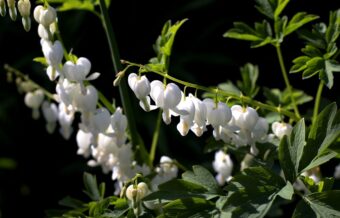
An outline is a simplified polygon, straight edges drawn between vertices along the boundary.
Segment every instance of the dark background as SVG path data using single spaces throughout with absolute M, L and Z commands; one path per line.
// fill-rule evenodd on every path
M 247 42 L 223 38 L 223 33 L 232 27 L 233 21 L 244 21 L 251 24 L 255 21 L 261 21 L 264 17 L 254 9 L 254 1 L 250 0 L 231 1 L 227 0 L 179 0 L 147 1 L 135 0 L 113 1 L 110 10 L 113 25 L 122 58 L 135 62 L 144 63 L 154 56 L 152 45 L 161 31 L 162 25 L 168 20 L 176 21 L 186 18 L 190 18 L 179 31 L 174 44 L 170 73 L 179 78 L 204 85 L 214 85 L 229 80 L 240 79 L 239 67 L 248 62 L 258 64 L 260 69 L 259 86 L 284 88 L 275 51 L 271 46 L 251 50 Z M 67 195 L 82 197 L 82 174 L 85 170 L 96 174 L 101 180 L 108 181 L 109 192 L 112 192 L 112 183 L 109 176 L 102 175 L 99 169 L 91 169 L 86 166 L 86 161 L 83 157 L 76 155 L 77 146 L 75 142 L 75 133 L 69 141 L 64 141 L 57 132 L 51 136 L 45 130 L 45 121 L 41 119 L 36 121 L 31 119 L 31 111 L 23 104 L 23 96 L 17 93 L 15 85 L 7 83 L 4 69 L 0 68 L 0 158 L 9 158 L 11 162 L 7 168 L 0 169 L 0 218 L 24 217 L 43 217 L 45 209 L 58 208 L 57 201 Z M 73 50 L 74 54 L 89 58 L 92 63 L 92 72 L 101 72 L 102 76 L 95 83 L 109 98 L 118 97 L 118 89 L 111 87 L 114 76 L 109 50 L 101 24 L 95 16 L 87 12 L 70 11 L 58 14 L 61 32 L 66 47 Z M 23 30 L 19 16 L 16 22 L 12 22 L 8 16 L 0 19 L 0 66 L 6 63 L 16 67 L 53 92 L 54 85 L 49 83 L 41 65 L 31 62 L 34 57 L 42 56 L 36 23 L 32 20 L 32 29 L 28 34 Z M 157 157 L 165 153 L 187 166 L 203 162 L 209 165 L 212 160 L 212 155 L 203 155 L 204 140 L 194 137 L 192 133 L 182 139 L 175 129 L 177 120 L 168 127 L 163 124 Z M 292 0 L 284 13 L 291 17 L 295 12 L 304 11 L 320 15 L 322 21 L 328 21 L 328 11 L 337 9 L 340 5 L 340 1 L 328 0 L 321 1 L 315 0 Z M 155 121 L 155 113 L 144 113 L 137 105 L 137 101 L 132 96 L 139 128 L 147 146 L 150 144 Z M 287 68 L 291 67 L 291 60 L 300 54 L 303 43 L 293 34 L 287 38 L 282 48 Z M 303 82 L 300 75 L 290 75 L 290 79 L 294 87 L 306 90 L 308 94 L 315 96 L 318 82 L 316 77 Z M 339 101 L 337 80 L 331 93 L 325 87 L 324 96 L 331 101 Z M 336 161 L 332 161 L 328 166 L 323 168 L 325 175 L 332 175 Z M 304 112 L 313 105 L 310 104 L 302 108 Z

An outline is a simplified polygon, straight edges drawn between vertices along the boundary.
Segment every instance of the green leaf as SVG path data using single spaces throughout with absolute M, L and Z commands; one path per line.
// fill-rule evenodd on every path
M 160 200 L 161 202 L 165 202 L 171 200 L 186 198 L 191 197 L 205 197 L 204 193 L 208 193 L 208 190 L 202 186 L 191 182 L 180 179 L 175 179 L 177 180 L 171 180 L 162 184 L 161 183 L 158 187 L 159 190 L 150 194 L 144 198 L 142 199 L 145 201 L 150 201 L 159 202 L 154 200 Z
M 196 198 L 192 198 L 178 199 L 171 202 L 165 205 L 163 208 L 165 212 L 165 217 L 176 217 L 180 218 L 199 217 L 211 217 L 211 213 L 214 209 L 215 208 L 215 204 L 202 198 Z
M 302 56 L 295 58 L 293 61 L 294 64 L 290 70 L 290 73 L 296 73 L 306 69 L 307 67 L 306 63 L 311 59 L 310 57 L 306 56 Z
M 59 11 L 77 10 L 83 10 L 94 11 L 94 5 L 92 1 L 90 0 L 80 1 L 82 0 L 67 0 L 59 7 L 58 8 Z
M 274 19 L 274 13 L 276 6 L 276 0 L 272 1 L 266 0 L 256 0 L 257 5 L 255 7 L 259 12 L 271 19 Z
M 231 29 L 226 32 L 223 36 L 225 37 L 237 39 L 241 40 L 254 41 L 259 41 L 263 39 L 257 35 L 259 34 L 255 31 L 255 30 L 245 23 L 241 22 L 234 22 L 234 28 Z
M 281 13 L 287 5 L 288 4 L 290 0 L 277 0 L 277 6 L 274 12 L 274 17 L 275 19 L 278 18 Z
M 77 208 L 83 208 L 85 205 L 85 203 L 80 200 L 73 198 L 69 196 L 68 196 L 64 198 L 58 202 L 59 204 L 60 205 L 76 209 Z
M 32 60 L 36 62 L 37 62 L 45 66 L 49 66 L 48 65 L 47 61 L 45 57 L 37 57 Z
M 322 79 L 325 83 L 330 90 L 333 86 L 333 81 L 334 79 L 333 72 L 340 72 L 340 65 L 337 61 L 333 60 L 326 60 L 325 63 L 325 69 L 326 75 L 325 73 L 325 78 L 322 78 Z
M 338 135 L 339 131 L 337 121 L 333 124 L 334 119 L 337 113 L 337 106 L 334 102 L 322 110 L 317 117 L 310 129 L 308 137 L 306 146 L 304 148 L 302 157 L 299 165 L 299 169 L 301 173 L 307 168 L 307 166 L 314 162 L 324 163 L 325 160 L 332 157 L 331 153 L 326 154 L 324 153 L 329 146 L 337 137 L 327 137 L 328 134 L 332 134 Z
M 248 63 L 243 66 L 240 70 L 242 78 L 242 82 L 240 81 L 237 82 L 238 86 L 242 91 L 245 95 L 252 97 L 252 98 L 256 96 L 259 90 L 259 88 L 256 84 L 258 77 L 259 73 L 258 66 L 254 65 L 250 64 L 252 63 Z
M 286 186 L 281 189 L 278 193 L 278 195 L 284 199 L 288 200 L 292 200 L 293 195 L 294 193 L 294 189 L 291 183 L 289 182 L 287 182 Z
M 319 18 L 317 15 L 314 15 L 308 14 L 305 12 L 298 12 L 298 13 L 294 15 L 292 19 L 289 21 L 287 26 L 284 30 L 284 35 L 286 36 L 290 34 L 298 29 L 304 25 L 310 22 Z
M 318 217 L 322 217 L 326 218 L 331 217 L 340 217 L 340 203 L 339 205 L 340 199 L 340 190 L 331 190 L 333 191 L 329 191 L 318 193 L 314 193 L 307 195 L 303 198 L 304 200 L 312 209 L 317 215 Z
M 325 62 L 323 58 L 319 57 L 315 57 L 306 62 L 306 69 L 304 70 L 302 75 L 303 79 L 306 79 L 311 77 L 319 73 L 323 70 L 325 66 Z
M 97 181 L 95 176 L 85 172 L 83 176 L 83 180 L 85 188 L 85 191 L 84 191 L 91 199 L 95 201 L 99 201 L 101 199 L 100 197 L 100 193 L 98 188 Z
M 167 56 L 170 56 L 173 44 L 176 34 L 179 29 L 188 19 L 184 19 L 182 20 L 177 22 L 173 25 L 168 28 L 166 34 L 164 34 L 166 38 L 166 41 L 164 45 L 160 48 L 161 52 Z M 163 36 L 163 33 L 162 34 Z
M 315 167 L 322 165 L 322 164 L 327 162 L 331 159 L 337 156 L 337 152 L 331 151 L 328 151 L 324 152 L 320 155 L 319 155 L 313 159 L 309 165 L 304 168 L 301 172 L 304 172 L 309 170 Z
M 286 179 L 291 182 L 294 183 L 298 175 L 299 163 L 302 156 L 303 149 L 306 143 L 305 138 L 305 124 L 304 119 L 301 119 L 294 127 L 290 136 L 289 137 L 285 136 L 281 141 L 279 147 L 279 156 L 280 164 L 284 172 L 285 176 Z
M 220 203 L 223 211 L 232 213 L 233 217 L 264 217 L 270 208 L 277 195 L 279 194 L 286 198 L 290 198 L 291 191 L 291 187 L 285 183 L 283 179 L 270 170 L 262 167 L 251 167 L 246 169 L 233 177 L 230 183 L 227 187 L 228 194 L 227 199 Z
M 301 200 L 300 200 L 296 207 L 292 216 L 292 218 L 306 218 L 304 217 L 313 218 L 317 218 L 316 214 L 314 212 L 305 201 Z
M 186 181 L 192 182 L 192 183 L 200 185 L 207 189 L 209 194 L 220 194 L 221 192 L 221 190 L 215 179 L 209 171 L 203 167 L 198 165 L 194 165 L 193 167 L 193 171 L 187 171 L 182 174 L 182 178 Z

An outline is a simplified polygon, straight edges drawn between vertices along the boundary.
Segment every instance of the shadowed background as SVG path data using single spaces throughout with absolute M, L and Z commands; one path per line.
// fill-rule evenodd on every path
M 82 193 L 82 174 L 85 170 L 96 174 L 102 180 L 110 182 L 110 175 L 102 175 L 100 169 L 89 169 L 83 157 L 76 155 L 77 146 L 74 133 L 69 141 L 64 141 L 57 132 L 50 136 L 46 131 L 44 119 L 32 120 L 30 110 L 23 104 L 23 96 L 17 93 L 15 85 L 6 83 L 6 75 L 2 67 L 5 62 L 14 66 L 48 89 L 54 91 L 54 85 L 48 81 L 42 66 L 37 63 L 32 63 L 32 58 L 42 56 L 37 30 L 37 25 L 33 20 L 31 32 L 27 33 L 23 30 L 19 16 L 16 22 L 12 22 L 8 16 L 0 19 L 0 167 L 0 218 L 24 217 L 44 217 L 44 210 L 58 207 L 57 202 L 66 195 L 85 197 Z M 266 86 L 284 88 L 274 47 L 268 46 L 256 49 L 249 49 L 249 43 L 223 38 L 223 33 L 232 27 L 233 21 L 243 21 L 251 24 L 255 21 L 261 21 L 264 17 L 254 9 L 254 1 L 250 0 L 235 1 L 221 0 L 180 0 L 146 1 L 134 0 L 114 1 L 109 9 L 122 59 L 126 59 L 134 62 L 145 63 L 154 55 L 152 45 L 159 34 L 164 23 L 170 19 L 174 22 L 186 18 L 190 18 L 177 33 L 171 60 L 170 74 L 184 80 L 208 86 L 231 80 L 240 79 L 239 67 L 248 62 L 259 65 L 260 75 L 258 83 Z M 67 50 L 72 49 L 75 55 L 87 57 L 92 63 L 92 72 L 101 72 L 101 77 L 93 83 L 109 98 L 120 96 L 117 88 L 111 87 L 114 76 L 108 47 L 103 29 L 98 18 L 87 12 L 72 11 L 58 13 L 61 33 Z M 205 139 L 194 137 L 191 132 L 185 139 L 176 131 L 177 119 L 169 126 L 162 125 L 156 162 L 161 154 L 167 154 L 187 166 L 200 163 L 210 166 L 213 154 L 203 154 Z M 295 0 L 290 3 L 284 13 L 290 16 L 299 11 L 304 11 L 320 15 L 322 21 L 328 22 L 328 11 L 337 9 L 340 5 L 337 1 L 324 0 L 321 7 L 319 1 Z M 150 145 L 157 112 L 145 113 L 139 108 L 136 98 L 132 97 L 139 129 L 147 147 Z M 303 43 L 293 34 L 287 38 L 282 48 L 287 68 L 291 67 L 291 60 L 300 54 Z M 300 74 L 290 75 L 291 83 L 314 97 L 318 82 L 316 78 L 302 82 Z M 332 92 L 325 89 L 323 94 L 331 101 L 339 101 L 337 79 Z M 325 175 L 332 175 L 335 163 L 333 160 L 328 166 L 322 168 Z M 307 104 L 302 111 L 312 107 L 312 104 Z M 108 186 L 111 193 L 113 189 L 112 181 Z M 161 79 L 156 76 L 150 76 L 154 79 Z M 287 211 L 288 216 L 293 211 Z M 118 98 L 117 105 L 121 105 Z

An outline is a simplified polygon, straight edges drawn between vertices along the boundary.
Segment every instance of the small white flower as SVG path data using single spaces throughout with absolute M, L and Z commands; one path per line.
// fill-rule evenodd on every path
M 170 124 L 171 120 L 170 109 L 175 109 L 176 106 L 180 103 L 182 94 L 179 88 L 176 84 L 172 83 L 167 84 L 165 88 L 163 83 L 157 80 L 154 81 L 150 83 L 151 89 L 150 95 L 154 102 L 155 102 L 156 106 L 162 108 L 163 110 L 162 116 L 163 120 L 166 124 Z
M 92 134 L 88 132 L 84 132 L 83 130 L 79 129 L 77 135 L 76 134 L 76 139 L 78 147 L 77 153 L 78 155 L 82 155 L 86 158 L 89 157 L 90 153 L 91 149 L 90 151 L 91 140 L 93 136 Z
M 47 8 L 42 7 L 44 6 L 39 5 L 35 8 L 34 13 L 34 17 L 36 21 L 40 24 L 44 25 L 46 27 L 50 27 L 48 26 L 54 22 L 55 22 L 57 16 L 56 11 L 53 7 L 49 6 L 47 6 Z
M 51 34 L 47 28 L 41 24 L 39 24 L 38 27 L 38 33 L 39 37 L 46 40 L 50 40 Z
M 72 104 L 74 108 L 81 112 L 93 112 L 96 110 L 96 106 L 98 101 L 98 94 L 96 88 L 91 85 L 90 85 L 85 88 L 85 93 L 83 94 L 79 86 L 76 86 L 76 88 L 74 91 L 72 96 L 73 104 Z
M 92 114 L 90 120 L 91 132 L 94 133 L 104 133 L 110 124 L 111 120 L 109 111 L 105 108 L 99 108 Z
M 40 107 L 44 99 L 44 94 L 42 90 L 39 89 L 33 92 L 27 92 L 25 96 L 24 101 L 26 105 L 27 106 L 32 109 L 32 118 L 34 119 L 38 119 L 40 115 L 39 111 L 39 107 Z
M 230 179 L 233 168 L 233 163 L 229 155 L 220 150 L 221 151 L 216 152 L 215 154 L 215 158 L 213 162 L 213 166 L 214 170 L 218 173 L 216 178 L 220 185 L 224 185 L 225 182 Z
M 81 83 L 85 80 L 93 80 L 99 77 L 100 74 L 98 73 L 94 73 L 87 77 L 91 69 L 91 63 L 87 58 L 81 57 L 76 61 L 78 62 L 74 63 L 72 61 L 68 61 L 64 64 L 63 68 L 63 72 L 65 76 L 69 81 L 74 82 Z
M 52 134 L 54 131 L 56 127 L 56 123 L 58 119 L 58 109 L 56 105 L 57 104 L 51 103 L 47 102 L 49 101 L 44 101 L 42 105 L 42 109 L 43 115 L 47 123 L 46 124 L 46 129 L 48 133 Z
M 68 140 L 73 132 L 72 123 L 74 119 L 74 111 L 70 111 L 65 104 L 61 102 L 58 107 L 59 111 L 58 116 L 58 120 L 60 125 L 60 129 L 59 130 L 64 139 Z
M 195 110 L 194 120 L 194 124 L 192 125 L 191 130 L 198 137 L 202 135 L 205 130 L 206 132 L 206 126 L 207 110 L 205 104 L 199 99 L 195 97 L 191 94 L 189 94 L 189 96 L 194 104 Z
M 139 202 L 149 191 L 147 184 L 143 182 L 139 182 L 141 183 L 138 183 L 137 187 L 134 187 L 134 185 L 130 184 L 126 190 L 125 194 L 128 200 L 129 199 L 130 201 Z
M 125 133 L 127 126 L 127 119 L 125 115 L 123 115 L 122 110 L 119 106 L 111 117 L 111 127 L 113 131 L 113 133 L 117 139 L 117 145 L 120 146 L 124 144 L 126 140 L 126 136 Z
M 195 106 L 193 102 L 192 98 L 188 97 L 184 97 L 184 94 L 182 100 L 178 105 L 177 104 L 176 111 L 183 114 L 180 114 L 180 121 L 177 126 L 177 129 L 180 133 L 183 136 L 187 135 L 190 129 L 193 125 L 194 124 L 195 112 Z
M 274 122 L 272 125 L 272 130 L 275 135 L 280 139 L 282 139 L 284 135 L 290 136 L 288 135 L 290 135 L 292 130 L 292 126 L 290 124 L 281 122 Z
M 223 126 L 227 124 L 230 120 L 232 116 L 231 115 L 231 111 L 229 107 L 224 103 L 220 102 L 216 103 L 211 99 L 205 99 L 204 98 L 203 103 L 205 103 L 207 110 L 207 119 L 208 123 L 212 125 L 214 128 L 219 126 Z
M 149 80 L 144 76 L 140 77 L 136 75 L 138 74 L 132 73 L 130 73 L 128 79 L 128 83 L 130 87 L 136 96 L 140 101 L 140 105 L 144 110 L 148 112 L 149 111 L 158 108 L 154 106 L 150 106 L 150 99 L 148 95 L 150 94 L 151 88 Z
M 231 108 L 233 119 L 233 120 L 235 124 L 236 125 L 242 129 L 245 129 L 251 131 L 254 127 L 256 124 L 259 117 L 255 109 L 254 109 L 250 107 L 244 108 L 242 106 L 238 105 L 233 105 Z

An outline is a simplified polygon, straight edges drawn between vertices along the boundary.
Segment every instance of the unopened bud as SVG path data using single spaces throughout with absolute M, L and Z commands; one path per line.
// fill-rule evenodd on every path
M 12 73 L 8 72 L 7 71 L 6 77 L 7 75 L 7 81 L 8 83 L 12 83 L 13 81 L 13 77 Z
M 28 17 L 30 16 L 31 4 L 29 0 L 19 0 L 18 4 L 18 8 L 19 12 L 22 17 Z
M 14 21 L 16 20 L 17 16 L 17 11 L 15 5 L 15 0 L 7 0 L 7 6 L 8 4 L 10 18 Z
M 5 16 L 6 14 L 6 7 L 5 0 L 0 0 L 0 14 L 1 16 Z
M 31 27 L 31 20 L 29 16 L 27 17 L 22 17 L 22 23 L 24 28 L 26 32 L 30 32 L 29 31 Z
M 124 77 L 125 73 L 125 71 L 121 71 L 117 73 L 116 78 L 113 83 L 113 86 L 117 87 L 117 85 L 118 87 L 120 83 L 122 78 Z

